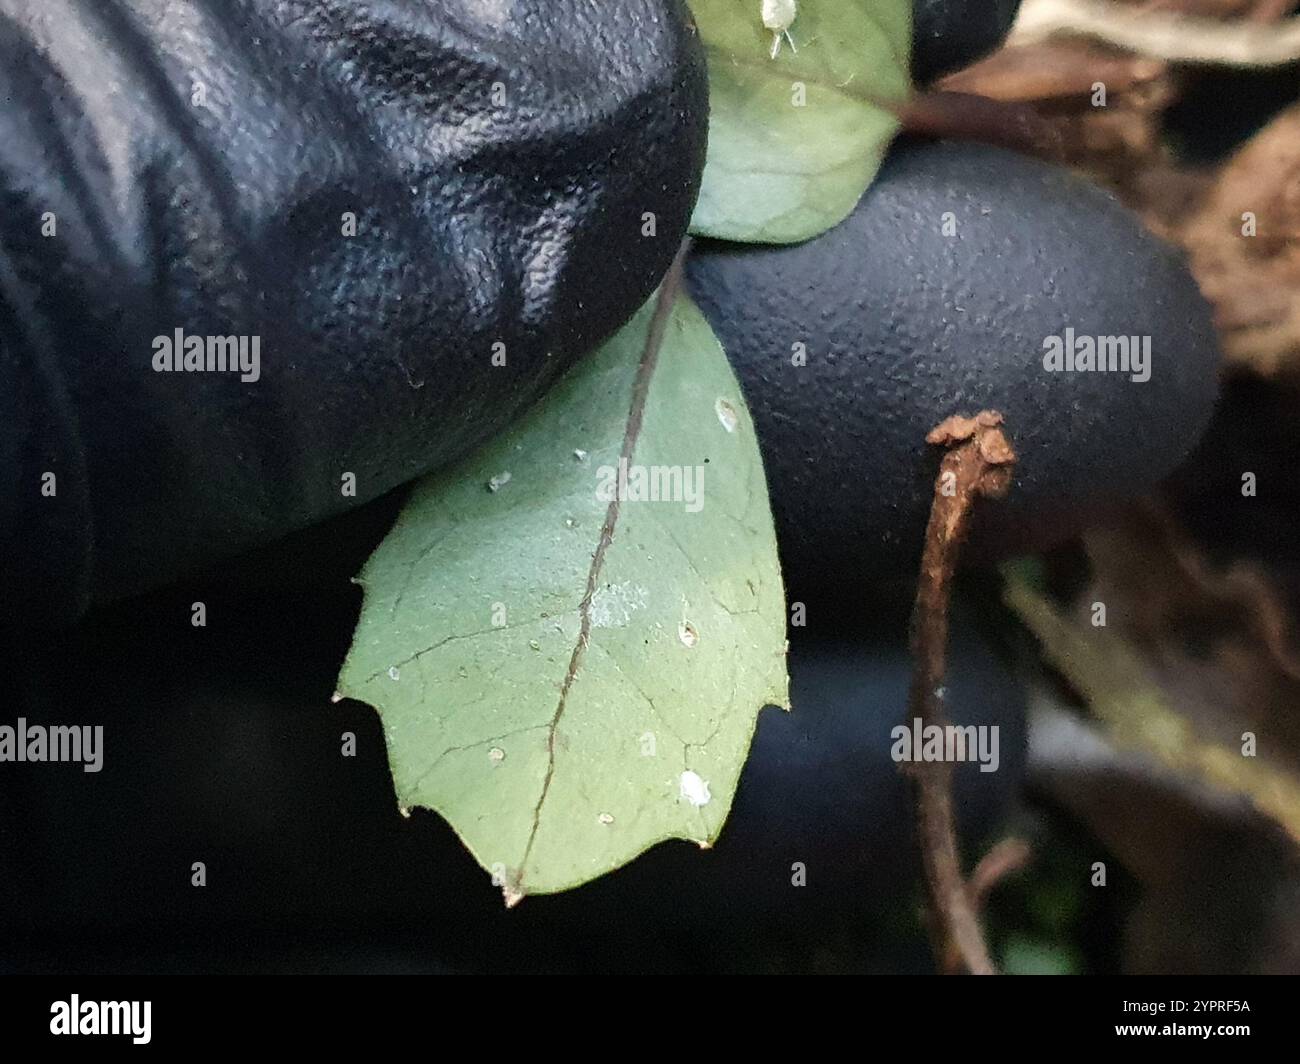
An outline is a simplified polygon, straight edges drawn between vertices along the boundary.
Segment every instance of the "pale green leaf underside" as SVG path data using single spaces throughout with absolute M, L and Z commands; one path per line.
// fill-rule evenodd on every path
M 910 90 L 911 0 L 800 0 L 790 31 L 797 53 L 784 41 L 777 59 L 769 58 L 773 34 L 762 25 L 760 0 L 691 0 L 691 7 L 708 54 L 711 101 L 709 143 L 703 184 L 690 229 L 696 234 L 738 241 L 788 243 L 810 238 L 837 224 L 850 212 L 875 175 L 899 123 L 875 101 L 902 101 Z M 804 106 L 794 106 L 796 81 L 804 86 Z
M 730 367 L 704 319 L 684 296 L 673 307 L 650 381 L 632 460 L 639 465 L 703 467 L 702 508 L 691 514 L 683 502 L 621 501 L 587 612 L 589 637 L 559 710 L 582 625 L 582 604 L 610 503 L 597 497 L 598 469 L 618 466 L 653 304 L 574 370 L 518 426 L 462 466 L 418 484 L 395 526 L 362 571 L 366 599 L 338 690 L 380 710 L 399 805 L 430 807 L 446 818 L 481 864 L 513 895 L 559 891 L 600 876 L 666 838 L 714 841 L 723 825 L 761 706 L 787 703 L 784 602 L 764 475 L 750 419 Z M 685 771 L 705 782 L 710 800 L 699 806 L 682 795 Z

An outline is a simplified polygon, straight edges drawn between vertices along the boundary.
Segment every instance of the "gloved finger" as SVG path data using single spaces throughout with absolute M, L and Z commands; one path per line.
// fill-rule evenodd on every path
M 623 324 L 663 275 L 684 232 L 702 168 L 707 94 L 703 61 L 681 0 L 623 0 L 616 4 L 519 0 L 505 8 L 464 0 L 395 5 L 374 0 L 255 0 L 218 4 L 0 0 L 0 528 L 0 618 L 57 619 L 314 522 L 459 457 L 505 425 L 574 359 Z

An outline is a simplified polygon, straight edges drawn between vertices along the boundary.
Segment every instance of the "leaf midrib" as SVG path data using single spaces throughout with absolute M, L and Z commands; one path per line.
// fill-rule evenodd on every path
M 606 554 L 614 535 L 620 512 L 620 499 L 617 492 L 608 505 L 588 574 L 584 594 L 579 606 L 580 627 L 562 685 L 556 709 L 547 728 L 547 769 L 538 799 L 534 807 L 531 827 L 519 866 L 517 880 L 513 891 L 506 886 L 507 903 L 512 904 L 525 894 L 525 879 L 530 858 L 540 827 L 542 811 L 550 791 L 556 765 L 556 736 L 567 706 L 568 696 L 584 658 L 591 630 L 591 605 L 598 586 Z M 650 385 L 656 369 L 667 325 L 681 282 L 685 260 L 690 242 L 688 238 L 683 241 L 660 287 L 644 347 L 636 371 L 619 460 L 631 463 L 641 432 Z

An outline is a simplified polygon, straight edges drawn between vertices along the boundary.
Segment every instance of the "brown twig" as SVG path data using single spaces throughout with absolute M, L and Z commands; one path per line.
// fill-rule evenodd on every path
M 942 727 L 946 720 L 939 693 L 944 674 L 952 579 L 974 502 L 978 497 L 1002 497 L 1009 488 L 1015 454 L 1001 428 L 1002 415 L 986 410 L 971 418 L 953 416 L 928 433 L 927 442 L 949 448 L 941 463 L 927 529 L 910 637 L 915 663 L 909 699 L 909 716 L 920 721 L 921 731 L 932 724 Z M 946 970 L 992 975 L 995 971 L 962 874 L 956 840 L 950 763 L 917 759 L 910 766 L 915 785 L 917 826 L 927 885 L 930 930 L 939 964 Z
M 1052 159 L 1063 156 L 1060 131 L 1031 106 L 1022 102 L 1001 100 L 959 91 L 932 90 L 915 94 L 894 109 L 903 130 L 914 135 L 937 138 L 975 141 Z
M 1005 879 L 1024 869 L 1032 858 L 1032 848 L 1026 840 L 1018 837 L 1007 837 L 998 842 L 978 861 L 967 882 L 967 889 L 973 908 L 977 914 L 983 910 L 993 889 Z
M 1001 840 L 980 858 L 966 882 L 966 890 L 973 913 L 978 918 L 985 908 L 989 895 L 1001 881 L 1026 867 L 1032 857 L 1032 850 L 1025 840 L 1013 837 Z M 942 970 L 949 973 L 964 971 L 964 964 L 955 944 L 949 941 L 941 965 Z

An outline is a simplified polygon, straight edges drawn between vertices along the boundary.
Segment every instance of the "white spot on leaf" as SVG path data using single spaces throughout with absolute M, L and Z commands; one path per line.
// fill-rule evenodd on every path
M 686 770 L 680 775 L 679 788 L 681 798 L 698 808 L 708 804 L 711 799 L 711 795 L 708 783 L 693 770 Z
M 648 589 L 643 586 L 624 583 L 599 587 L 592 597 L 590 608 L 590 620 L 592 628 L 615 628 L 627 626 L 634 611 L 645 607 Z
M 735 407 L 724 398 L 718 398 L 715 404 L 715 410 L 719 420 L 726 431 L 730 433 L 735 431 L 738 421 L 738 417 Z

